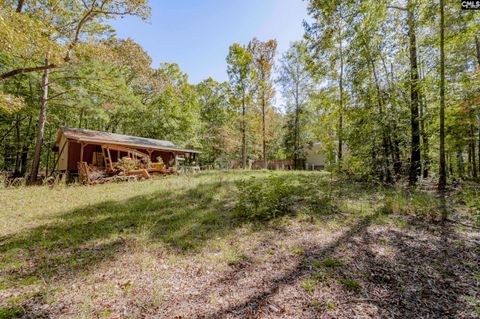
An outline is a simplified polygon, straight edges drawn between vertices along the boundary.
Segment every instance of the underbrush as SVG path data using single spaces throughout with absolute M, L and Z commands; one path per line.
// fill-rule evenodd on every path
M 318 176 L 312 175 L 308 177 L 292 173 L 284 173 L 282 174 L 272 173 L 265 177 L 259 178 L 255 176 L 239 180 L 235 183 L 238 193 L 238 201 L 235 208 L 238 215 L 246 219 L 259 220 L 268 220 L 287 215 L 291 215 L 301 212 L 309 214 L 327 214 L 331 213 L 335 210 L 332 199 L 329 193 L 325 193 L 319 188 L 320 184 L 325 182 Z
M 480 188 L 478 184 L 465 184 L 462 191 L 460 194 L 460 200 L 464 203 L 468 210 L 469 218 L 477 225 L 475 226 L 480 226 Z
M 418 191 L 412 192 L 407 192 L 403 190 L 392 190 L 385 192 L 384 204 L 382 208 L 382 213 L 387 214 L 413 215 L 429 219 L 439 217 L 440 213 L 439 207 L 441 203 L 437 197 L 432 193 Z

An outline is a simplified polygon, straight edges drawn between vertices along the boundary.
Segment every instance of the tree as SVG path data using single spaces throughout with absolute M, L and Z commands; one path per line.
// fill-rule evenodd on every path
M 161 82 L 159 88 L 152 96 L 150 102 L 144 104 L 141 110 L 131 109 L 132 113 L 127 116 L 131 122 L 128 132 L 129 134 L 143 136 L 151 138 L 171 140 L 172 142 L 190 146 L 190 147 L 199 146 L 197 134 L 200 129 L 200 105 L 198 95 L 194 85 L 189 83 L 187 74 L 181 71 L 178 65 L 174 63 L 162 63 L 159 69 L 155 70 L 154 77 Z M 139 112 L 142 116 L 138 116 Z
M 232 95 L 232 101 L 235 105 L 239 105 L 241 109 L 241 121 L 240 126 L 242 145 L 241 150 L 242 166 L 245 170 L 247 167 L 247 109 L 251 101 L 253 93 L 253 80 L 255 77 L 255 71 L 252 66 L 253 57 L 251 53 L 244 47 L 237 43 L 235 43 L 229 47 L 229 53 L 226 60 L 227 62 L 227 69 Z
M 338 87 L 338 113 L 337 138 L 338 142 L 337 159 L 341 166 L 343 154 L 343 135 L 345 99 L 344 84 L 344 65 L 346 50 L 345 45 L 346 41 L 346 28 L 352 23 L 349 9 L 344 1 L 311 1 L 308 10 L 313 19 L 312 23 L 304 23 L 306 33 L 305 37 L 311 49 L 311 56 L 315 62 L 328 69 L 327 76 L 337 81 Z M 321 66 L 317 65 L 317 70 Z
M 228 159 L 235 153 L 235 143 L 231 138 L 233 135 L 234 129 L 231 123 L 235 121 L 235 112 L 229 107 L 229 94 L 228 83 L 224 82 L 220 83 L 211 78 L 208 78 L 197 85 L 196 88 L 200 105 L 200 117 L 201 123 L 200 138 L 203 152 L 202 157 L 202 162 L 209 164 L 216 164 L 216 162 Z
M 415 7 L 413 0 L 409 0 L 407 4 L 408 28 L 410 60 L 410 81 L 411 99 L 410 103 L 411 107 L 410 109 L 411 113 L 411 154 L 409 180 L 411 185 L 415 184 L 421 174 L 421 155 L 420 142 L 419 119 L 419 101 L 420 97 L 419 92 L 419 78 L 417 56 L 416 31 L 415 18 Z
M 76 1 L 72 3 L 49 3 L 38 5 L 31 3 L 18 2 L 14 13 L 11 7 L 15 3 L 8 3 L 2 4 L 2 12 L 11 23 L 0 35 L 0 43 L 9 44 L 12 34 L 15 44 L 19 44 L 19 47 L 6 46 L 14 54 L 21 54 L 23 62 L 31 66 L 16 68 L 0 74 L 0 80 L 4 80 L 17 75 L 32 72 L 43 71 L 41 87 L 43 92 L 37 127 L 37 142 L 29 181 L 36 182 L 40 161 L 40 157 L 43 144 L 49 84 L 49 70 L 57 68 L 61 65 L 61 60 L 65 63 L 71 60 L 72 52 L 86 32 L 90 35 L 104 33 L 106 27 L 102 21 L 113 16 L 133 14 L 146 18 L 150 11 L 145 1 L 92 0 L 90 1 Z M 40 46 L 28 41 L 32 37 L 39 40 Z M 27 22 L 39 28 L 29 28 L 22 25 Z M 38 65 L 37 61 L 41 55 L 44 61 L 43 65 Z M 40 37 L 35 33 L 42 30 Z M 39 51 L 39 48 L 46 51 Z M 34 50 L 29 50 L 32 46 Z
M 262 152 L 264 164 L 264 168 L 267 168 L 268 162 L 266 132 L 266 116 L 267 110 L 271 105 L 271 101 L 274 96 L 274 92 L 272 78 L 272 71 L 274 67 L 277 44 L 276 40 L 271 40 L 263 42 L 255 38 L 248 44 L 248 50 L 251 52 L 253 60 L 253 67 L 257 76 L 256 81 L 256 98 L 257 102 L 260 106 L 262 117 Z
M 420 136 L 420 120 L 419 107 L 420 103 L 419 82 L 419 76 L 417 54 L 416 25 L 415 17 L 416 13 L 416 5 L 415 0 L 408 0 L 405 8 L 397 6 L 389 6 L 391 8 L 407 12 L 407 22 L 406 22 L 409 41 L 410 82 L 410 103 L 411 131 L 410 160 L 409 179 L 410 185 L 415 185 L 421 173 L 421 159 Z
M 29 178 L 30 182 L 34 182 L 36 181 L 39 169 L 41 152 L 42 150 L 44 135 L 44 129 L 46 118 L 46 114 L 48 98 L 49 74 L 49 68 L 44 68 L 41 84 L 41 88 L 42 92 L 40 112 L 38 119 L 37 136 L 36 140 L 34 156 L 32 165 L 31 174 Z M 48 53 L 45 59 L 45 65 L 49 64 Z
M 314 88 L 314 82 L 309 72 L 308 65 L 308 52 L 305 42 L 294 42 L 290 47 L 288 51 L 284 53 L 280 62 L 280 67 L 278 81 L 281 87 L 283 97 L 286 103 L 287 109 L 287 120 L 286 145 L 288 150 L 288 154 L 293 158 L 294 168 L 299 169 L 299 160 L 302 154 L 302 150 L 305 146 L 306 142 L 304 136 L 306 132 L 302 131 L 305 127 L 308 116 L 307 109 L 307 105 Z
M 479 111 L 477 115 L 478 131 L 478 148 L 477 146 L 478 154 L 478 170 L 480 175 L 480 113 Z M 477 35 L 475 35 L 475 43 L 476 55 L 478 64 L 477 69 L 480 73 L 480 43 L 479 39 Z
M 76 0 L 69 2 L 46 2 L 38 5 L 34 2 L 12 1 L 7 0 L 2 3 L 1 9 L 6 21 L 4 28 L 0 35 L 0 44 L 3 44 L 12 55 L 20 56 L 23 63 L 29 65 L 10 70 L 0 74 L 0 81 L 17 75 L 32 72 L 37 72 L 60 67 L 64 63 L 69 62 L 72 57 L 72 52 L 82 40 L 84 34 L 96 34 L 105 32 L 108 28 L 103 21 L 116 16 L 135 15 L 145 19 L 149 17 L 150 9 L 146 0 L 130 0 L 126 1 L 116 0 Z M 39 65 L 37 60 L 42 59 L 48 51 L 50 59 L 46 64 Z
M 440 139 L 439 143 L 440 147 L 439 160 L 439 174 L 438 189 L 443 190 L 446 185 L 446 173 L 445 138 L 445 48 L 444 50 L 445 43 L 444 34 L 445 36 L 444 7 L 444 0 L 440 0 L 440 22 L 439 26 L 440 40 L 440 120 L 439 127 L 440 133 L 439 137 Z

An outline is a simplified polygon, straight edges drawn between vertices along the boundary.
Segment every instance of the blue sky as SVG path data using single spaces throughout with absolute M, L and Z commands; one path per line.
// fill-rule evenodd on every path
M 278 42 L 278 55 L 286 50 L 291 42 L 302 38 L 303 32 L 302 21 L 307 17 L 305 1 L 300 0 L 151 0 L 152 14 L 149 22 L 145 22 L 137 18 L 129 17 L 117 20 L 112 23 L 119 37 L 124 38 L 130 37 L 143 46 L 153 59 L 153 66 L 157 67 L 160 62 L 174 62 L 179 64 L 182 70 L 188 74 L 190 82 L 197 83 L 210 76 L 219 81 L 227 80 L 226 65 L 225 59 L 230 45 L 235 42 L 246 44 L 254 37 L 264 40 L 276 38 Z

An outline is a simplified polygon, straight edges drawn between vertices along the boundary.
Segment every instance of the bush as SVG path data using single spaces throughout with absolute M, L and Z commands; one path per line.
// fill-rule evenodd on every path
M 309 177 L 292 174 L 277 174 L 273 173 L 265 177 L 252 177 L 235 182 L 239 193 L 236 208 L 238 214 L 249 219 L 268 220 L 289 214 L 293 214 L 300 211 L 307 214 L 314 215 L 320 215 L 329 214 L 337 210 L 332 203 L 331 197 L 321 191 L 322 186 L 316 180 Z
M 287 176 L 280 176 L 271 174 L 266 178 L 259 178 L 253 177 L 235 182 L 239 193 L 239 199 L 236 208 L 239 215 L 253 219 L 266 220 L 272 219 L 293 212 L 292 204 L 294 203 L 293 196 L 293 190 L 287 182 Z

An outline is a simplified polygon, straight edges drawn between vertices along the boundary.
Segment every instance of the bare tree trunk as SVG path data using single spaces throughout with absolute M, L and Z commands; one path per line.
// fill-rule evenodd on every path
M 382 151 L 383 155 L 382 166 L 382 173 L 380 177 L 383 180 L 387 183 L 393 183 L 392 175 L 390 169 L 390 160 L 389 162 L 390 151 L 387 133 L 386 127 L 388 126 L 384 122 L 384 102 L 376 70 L 375 63 L 373 59 L 370 54 L 370 50 L 368 45 L 365 40 L 364 42 L 365 47 L 368 53 L 368 61 L 371 66 L 373 81 L 374 82 L 377 94 L 377 101 L 379 109 L 379 113 L 381 117 L 382 133 Z
M 19 0 L 17 4 L 16 12 L 19 13 L 21 13 L 24 3 L 24 0 Z
M 478 38 L 478 36 L 476 36 L 475 39 L 476 48 L 477 56 L 477 61 L 479 65 L 479 69 L 480 67 L 480 42 Z
M 47 155 L 45 167 L 45 177 L 48 177 L 49 170 L 50 158 L 51 151 L 50 148 L 47 148 Z
M 480 115 L 478 115 L 477 118 L 477 122 L 479 123 L 478 132 L 478 170 L 480 174 Z M 475 40 L 478 66 L 479 70 L 480 70 L 480 42 L 477 35 L 476 35 Z
M 476 148 L 475 131 L 475 127 L 472 123 L 470 127 L 471 139 L 471 150 L 472 156 L 471 154 L 472 160 L 472 175 L 475 179 L 476 178 L 478 177 L 477 173 L 476 156 Z
M 428 154 L 429 150 L 429 144 L 428 135 L 426 131 L 425 116 L 425 108 L 426 104 L 422 101 L 420 104 L 420 132 L 422 139 L 422 152 L 423 156 L 422 165 L 422 174 L 423 178 L 428 178 L 429 174 L 429 170 L 430 162 Z
M 393 166 L 395 177 L 398 178 L 401 172 L 402 166 L 401 156 L 400 152 L 399 141 L 394 137 L 393 147 L 393 151 L 394 159 Z
M 19 168 L 20 166 L 20 176 L 25 176 L 27 169 L 28 155 L 30 147 L 33 141 L 34 135 L 32 132 L 32 123 L 33 119 L 32 116 L 29 116 L 29 121 L 26 134 L 25 135 L 25 139 L 23 143 L 22 150 L 22 151 Z
M 447 171 L 446 169 L 447 174 L 447 178 L 449 176 L 454 176 L 453 160 L 453 156 L 451 152 L 447 152 L 446 155 L 446 165 Z
M 440 144 L 439 175 L 439 179 L 438 186 L 439 190 L 443 190 L 446 186 L 446 170 L 445 147 L 445 63 L 444 40 L 445 31 L 444 12 L 444 0 L 440 0 L 440 140 Z
M 36 182 L 40 164 L 41 153 L 43 144 L 44 132 L 45 123 L 46 119 L 46 112 L 48 100 L 49 78 L 49 70 L 45 68 L 42 78 L 41 86 L 42 92 L 41 107 L 38 121 L 37 134 L 34 157 L 33 159 L 31 173 L 29 179 L 32 183 Z M 45 61 L 45 65 L 48 65 L 48 53 Z
M 247 169 L 247 158 L 246 154 L 247 150 L 246 143 L 246 104 L 245 97 L 243 97 L 242 104 L 242 128 L 241 126 L 242 134 L 242 163 L 243 169 Z
M 417 57 L 416 38 L 414 15 L 414 6 L 411 0 L 409 0 L 407 13 L 408 15 L 408 25 L 410 60 L 411 102 L 410 100 L 411 122 L 411 151 L 410 168 L 409 179 L 410 185 L 415 185 L 421 173 L 421 156 L 420 145 L 419 122 L 419 97 L 418 82 L 419 78 Z
M 399 138 L 394 134 L 390 134 L 390 147 L 393 166 L 393 170 L 395 179 L 398 179 L 401 169 L 402 164 L 399 143 L 400 145 Z M 391 100 L 391 112 L 397 113 L 394 100 L 394 96 L 395 89 L 393 84 L 394 82 L 394 76 L 393 63 L 391 63 L 391 67 L 390 76 L 387 67 L 386 62 L 383 56 L 384 55 L 380 55 L 381 58 L 390 92 L 389 96 Z M 389 121 L 389 132 L 396 132 L 398 128 L 396 122 L 390 123 Z
M 15 163 L 14 176 L 19 178 L 20 174 L 20 168 L 21 148 L 21 140 L 20 123 L 21 123 L 19 114 L 17 114 L 16 117 L 16 122 L 15 126 L 16 132 L 16 156 Z
M 430 164 L 429 149 L 429 137 L 428 137 L 426 116 L 427 108 L 427 104 L 425 91 L 423 85 L 423 81 L 424 77 L 422 71 L 419 72 L 422 74 L 420 79 L 422 84 L 420 91 L 421 94 L 420 99 L 420 131 L 422 142 L 422 148 L 421 152 L 423 157 L 422 164 L 422 173 L 424 179 L 429 177 Z
M 472 152 L 471 143 L 469 143 L 469 146 L 467 148 L 467 176 L 472 176 Z
M 457 151 L 457 168 L 459 177 L 462 178 L 464 177 L 464 168 L 463 155 L 463 151 L 460 147 Z
M 79 122 L 78 127 L 81 128 L 82 128 L 83 121 L 84 109 L 85 108 L 81 108 L 79 118 Z
M 343 75 L 344 69 L 342 39 L 342 35 L 341 24 L 339 27 L 339 35 L 340 41 L 339 39 L 340 67 L 339 89 L 340 97 L 339 119 L 338 134 L 338 160 L 341 166 L 343 155 L 343 107 L 344 103 L 343 92 Z
M 268 168 L 268 163 L 266 147 L 266 122 L 265 118 L 266 114 L 266 104 L 265 87 L 263 88 L 262 99 L 262 141 L 263 153 L 264 169 Z
M 382 170 L 384 177 L 384 181 L 389 184 L 393 182 L 391 173 L 390 169 L 390 165 L 389 156 L 390 156 L 388 139 L 386 129 L 386 123 L 383 123 L 384 118 L 383 117 L 384 109 L 383 105 L 383 100 L 381 96 L 381 92 L 376 73 L 374 61 L 371 61 L 372 65 L 372 70 L 376 87 L 379 110 L 380 114 L 382 118 L 382 147 L 383 159 L 382 164 L 383 168 Z
M 294 150 L 293 154 L 294 166 L 295 169 L 298 169 L 298 163 L 299 157 L 298 159 L 299 147 L 299 116 L 300 112 L 299 107 L 299 98 L 298 96 L 299 92 L 299 88 L 298 81 L 296 82 L 295 91 L 295 109 L 294 130 Z M 298 69 L 298 63 L 297 65 L 297 71 Z

